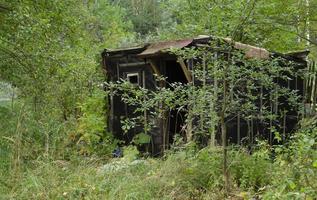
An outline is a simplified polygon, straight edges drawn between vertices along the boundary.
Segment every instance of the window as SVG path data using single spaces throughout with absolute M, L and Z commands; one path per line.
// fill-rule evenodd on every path
M 127 80 L 131 83 L 135 85 L 139 85 L 139 74 L 137 73 L 128 73 L 127 76 Z

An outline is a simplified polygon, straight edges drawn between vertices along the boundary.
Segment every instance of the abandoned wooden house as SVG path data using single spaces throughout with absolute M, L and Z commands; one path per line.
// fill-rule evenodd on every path
M 120 79 L 128 80 L 132 83 L 148 89 L 155 89 L 156 86 L 165 87 L 157 83 L 154 74 L 164 75 L 169 83 L 178 82 L 185 84 L 194 81 L 191 72 L 194 69 L 190 62 L 179 62 L 176 56 L 164 50 L 171 48 L 199 47 L 209 43 L 215 37 L 207 36 L 200 36 L 200 37 L 188 39 L 154 43 L 141 46 L 121 49 L 110 50 L 106 49 L 102 52 L 103 66 L 108 81 L 116 81 Z M 120 122 L 122 116 L 128 117 L 133 111 L 123 103 L 119 95 L 108 98 L 110 111 L 108 121 L 108 127 L 115 137 L 128 142 L 132 140 L 135 131 L 131 131 L 127 134 L 123 134 Z M 288 54 L 270 52 L 265 49 L 256 47 L 250 45 L 234 42 L 233 47 L 244 52 L 246 57 L 264 59 L 268 59 L 271 57 L 282 57 L 297 63 L 300 69 L 305 69 L 307 66 L 306 58 L 309 52 L 305 51 Z M 150 133 L 153 145 L 152 154 L 160 153 L 166 144 L 172 142 L 174 130 L 180 131 L 184 119 L 173 112 L 169 117 L 169 123 L 166 131 L 161 124 L 157 124 L 157 128 Z M 248 129 L 245 122 L 239 118 L 232 120 L 228 126 L 228 139 L 234 143 L 239 143 L 247 134 Z M 284 117 L 284 132 L 288 133 L 292 131 L 298 120 L 298 113 L 291 113 Z M 302 78 L 297 77 L 288 83 L 291 89 L 299 91 L 299 94 L 303 96 L 304 92 L 305 84 Z M 264 134 L 260 125 L 252 124 L 252 129 L 256 132 Z M 228 42 L 231 42 L 230 39 L 223 39 Z M 168 137 L 163 135 L 167 133 Z M 239 133 L 237 136 L 237 130 Z

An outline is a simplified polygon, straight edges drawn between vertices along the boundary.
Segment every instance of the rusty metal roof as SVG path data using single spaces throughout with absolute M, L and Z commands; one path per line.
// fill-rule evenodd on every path
M 139 50 L 142 51 L 146 48 L 146 45 L 138 45 L 140 46 L 136 46 L 124 48 L 110 49 L 106 49 L 105 48 L 104 53 L 108 53 L 115 54 L 122 52 L 130 52 Z
M 241 50 L 243 50 L 245 52 L 245 56 L 248 58 L 256 58 L 265 59 L 269 58 L 270 54 L 271 53 L 267 50 L 263 48 L 257 47 L 250 45 L 245 44 L 238 42 L 234 42 L 234 48 Z M 232 41 L 232 39 L 230 38 L 223 38 L 226 42 L 231 43 Z
M 148 57 L 155 56 L 171 48 L 183 48 L 192 45 L 194 46 L 198 44 L 206 44 L 210 41 L 216 39 L 221 39 L 228 43 L 232 43 L 235 48 L 244 51 L 247 58 L 251 58 L 268 59 L 272 53 L 267 50 L 263 48 L 257 47 L 251 45 L 245 44 L 239 42 L 235 42 L 230 38 L 225 38 L 203 35 L 197 36 L 199 37 L 194 38 L 178 40 L 158 42 L 134 47 L 120 49 L 108 50 L 104 51 L 112 54 L 116 54 L 124 52 L 128 54 L 132 52 L 140 57 Z M 299 52 L 301 53 L 294 52 L 296 53 L 284 54 L 293 57 L 303 57 L 307 56 L 307 52 Z
M 203 35 L 195 38 L 190 39 L 180 40 L 161 42 L 150 44 L 144 51 L 137 55 L 141 57 L 142 57 L 154 55 L 161 53 L 161 52 L 170 48 L 181 48 L 185 47 L 189 45 L 194 41 L 196 42 L 200 41 L 204 41 L 212 39 L 212 37 Z M 250 45 L 245 44 L 238 42 L 234 42 L 233 46 L 237 49 L 245 51 L 245 54 L 247 58 L 258 58 L 265 59 L 269 58 L 270 54 L 268 50 Z M 232 42 L 232 38 L 220 38 L 222 39 L 229 43 Z
M 137 55 L 141 57 L 146 56 L 154 55 L 159 53 L 165 50 L 172 48 L 182 48 L 187 46 L 192 43 L 193 39 L 184 39 L 186 40 L 181 40 L 169 41 L 154 43 L 149 45 L 144 51 Z

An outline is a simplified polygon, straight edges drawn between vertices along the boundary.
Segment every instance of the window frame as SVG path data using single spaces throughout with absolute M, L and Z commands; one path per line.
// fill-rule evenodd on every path
M 132 84 L 135 85 L 140 86 L 140 73 L 138 72 L 127 72 L 126 75 L 126 80 Z M 135 76 L 137 77 L 137 82 L 135 83 L 131 82 L 130 76 L 131 77 L 132 77 Z

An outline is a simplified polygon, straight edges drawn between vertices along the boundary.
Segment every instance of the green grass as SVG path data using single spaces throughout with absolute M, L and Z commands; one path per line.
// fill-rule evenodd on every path
M 164 157 L 157 159 L 152 158 L 136 159 L 136 153 L 135 148 L 125 148 L 124 157 L 115 159 L 105 160 L 100 157 L 88 157 L 78 156 L 68 157 L 68 160 L 62 160 L 50 159 L 43 156 L 30 160 L 20 160 L 19 165 L 15 165 L 17 158 L 11 160 L 17 149 L 8 149 L 6 162 L 0 163 L 0 199 L 78 199 L 143 200 L 161 199 L 165 200 L 216 199 L 245 199 L 260 198 L 265 200 L 278 199 L 303 199 L 314 200 L 317 195 L 317 128 L 308 128 L 297 133 L 286 147 L 275 147 L 275 154 L 273 159 L 271 147 L 261 142 L 251 154 L 242 148 L 230 148 L 229 153 L 229 169 L 231 188 L 230 193 L 225 196 L 223 189 L 222 162 L 222 151 L 220 147 L 196 149 L 194 145 L 188 145 L 180 150 L 175 149 L 167 153 Z
M 170 153 L 165 158 L 157 159 L 131 160 L 131 156 L 118 159 L 113 159 L 107 162 L 102 162 L 95 159 L 82 159 L 78 158 L 72 161 L 63 161 L 59 160 L 53 161 L 34 161 L 25 171 L 19 175 L 15 175 L 16 181 L 9 183 L 11 189 L 7 188 L 7 194 L 2 198 L 13 199 L 117 199 L 115 200 L 136 199 L 163 199 L 170 200 L 175 199 L 179 200 L 194 199 L 224 199 L 222 172 L 222 150 L 217 148 L 213 149 L 207 148 L 199 151 L 187 150 Z M 255 190 L 243 190 L 233 183 L 231 192 L 227 198 L 234 199 L 243 194 L 247 196 L 255 194 Z M 230 154 L 230 160 L 236 160 L 246 153 L 235 151 Z M 233 172 L 234 177 L 238 177 L 237 172 Z M 232 176 L 232 183 L 236 182 Z M 241 164 L 235 163 L 241 167 Z M 267 173 L 269 169 L 263 172 Z
M 11 103 L 11 101 L 9 100 L 1 100 L 0 98 L 0 107 L 6 107 L 10 105 Z
M 165 200 L 214 199 L 250 199 L 255 196 L 265 199 L 300 199 L 305 196 L 309 200 L 317 193 L 313 190 L 316 185 L 316 169 L 309 165 L 305 170 L 310 170 L 312 174 L 308 178 L 311 185 L 304 183 L 302 178 L 298 179 L 299 175 L 293 176 L 293 168 L 297 163 L 288 163 L 284 160 L 282 165 L 267 158 L 265 151 L 261 150 L 252 155 L 247 154 L 243 149 L 230 151 L 230 173 L 231 191 L 225 198 L 223 188 L 221 149 L 213 148 L 206 148 L 199 151 L 187 150 L 171 153 L 160 159 L 149 159 L 132 160 L 125 157 L 108 161 L 102 161 L 95 158 L 86 158 L 78 157 L 72 161 L 39 159 L 28 164 L 27 168 L 7 176 L 5 185 L 0 183 L 0 199 L 91 199 L 140 200 L 161 199 Z M 292 179 L 292 185 L 289 184 Z
M 204 150 L 194 156 L 186 152 L 180 152 L 172 154 L 163 159 L 151 159 L 131 161 L 125 158 L 119 159 L 114 159 L 109 162 L 104 163 L 94 159 L 87 159 L 78 161 L 36 161 L 27 168 L 25 172 L 20 174 L 16 182 L 9 183 L 10 188 L 7 188 L 7 194 L 2 196 L 2 198 L 9 199 L 111 199 L 211 199 L 223 199 L 223 194 L 221 190 L 222 185 L 221 170 L 221 161 L 219 152 L 215 151 Z M 217 187 L 217 191 L 213 190 Z M 207 154 L 211 153 L 209 157 Z

